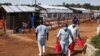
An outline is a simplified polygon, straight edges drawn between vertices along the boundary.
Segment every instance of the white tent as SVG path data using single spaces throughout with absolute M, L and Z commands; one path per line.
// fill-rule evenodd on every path
M 24 6 L 14 6 L 10 5 L 10 6 L 3 5 L 1 6 L 7 13 L 11 13 L 22 12 L 35 12 L 35 8 L 34 7 Z
M 51 6 L 43 5 L 39 5 L 42 7 L 46 9 L 48 13 L 72 13 L 73 11 L 68 8 L 61 6 Z
M 90 9 L 80 8 L 70 7 L 73 9 L 78 10 L 83 12 L 81 13 L 91 13 Z
M 92 14 L 93 13 L 95 18 L 100 15 L 100 10 L 92 10 Z

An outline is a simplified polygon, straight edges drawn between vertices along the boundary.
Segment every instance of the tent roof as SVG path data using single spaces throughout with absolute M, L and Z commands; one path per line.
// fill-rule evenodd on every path
M 71 7 L 73 9 L 82 11 L 87 9 L 84 8 L 79 8 Z
M 46 9 L 68 9 L 68 8 L 61 6 L 63 7 L 59 6 L 53 6 L 43 5 L 39 5 L 42 7 Z
M 53 13 L 73 13 L 71 12 L 73 11 L 68 8 L 61 6 L 52 6 L 44 5 L 40 5 L 38 6 L 42 7 L 48 11 L 46 12 Z
M 69 7 L 75 10 L 82 11 L 82 13 L 91 13 L 90 9 L 81 8 Z
M 5 8 L 3 9 L 8 13 L 10 13 L 15 12 L 10 8 L 8 7 L 10 6 L 3 6 L 5 5 L 1 6 L 1 7 Z
M 31 7 L 25 6 L 23 7 L 30 11 L 35 11 L 35 7 Z
M 53 6 L 43 5 L 39 5 L 42 7 L 46 9 L 68 9 L 68 8 L 61 6 Z
M 22 6 L 11 6 L 13 5 L 9 6 L 4 5 L 0 6 L 5 9 L 4 10 L 8 13 L 14 13 L 18 12 L 16 13 L 21 12 L 34 12 L 35 10 L 35 8 L 34 7 Z
M 9 8 L 15 12 L 22 12 L 20 9 L 15 6 L 8 6 Z

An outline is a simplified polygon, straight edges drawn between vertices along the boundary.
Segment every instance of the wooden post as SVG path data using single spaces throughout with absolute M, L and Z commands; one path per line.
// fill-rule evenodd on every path
M 67 24 L 69 24 L 69 20 L 68 22 L 69 18 L 69 13 L 67 13 L 66 16 L 67 16 L 66 19 Z
M 15 23 L 14 17 L 13 15 L 13 34 L 15 31 L 14 32 L 15 29 L 14 27 Z
M 3 22 L 4 30 L 4 34 L 6 34 L 6 22 L 4 16 L 3 17 Z

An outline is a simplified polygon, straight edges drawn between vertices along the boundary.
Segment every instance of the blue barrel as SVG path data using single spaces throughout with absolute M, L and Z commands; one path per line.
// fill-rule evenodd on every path
M 22 28 L 20 27 L 19 26 L 16 30 L 17 33 L 21 33 L 22 32 Z

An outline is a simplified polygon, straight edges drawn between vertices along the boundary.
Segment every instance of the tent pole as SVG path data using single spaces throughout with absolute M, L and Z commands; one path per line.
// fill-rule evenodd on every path
M 13 34 L 15 29 L 14 28 L 15 21 L 14 23 L 14 15 L 13 18 Z
M 4 17 L 3 15 L 3 20 L 4 30 L 4 34 L 6 34 L 6 23 L 4 22 L 6 22 Z

